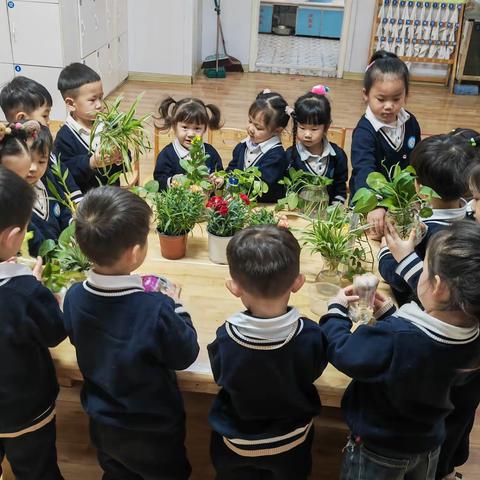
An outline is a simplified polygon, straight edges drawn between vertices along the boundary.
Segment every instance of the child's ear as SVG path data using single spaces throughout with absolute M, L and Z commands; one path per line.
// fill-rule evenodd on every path
M 10 227 L 0 232 L 0 242 L 6 249 L 10 250 L 17 244 L 19 239 L 18 237 L 22 234 L 23 230 L 19 227 Z
M 23 121 L 28 119 L 28 115 L 26 112 L 20 111 L 15 114 L 14 121 L 11 123 Z
M 363 98 L 365 102 L 368 102 L 368 96 L 365 88 L 362 89 Z
M 65 103 L 67 108 L 69 112 L 75 112 L 76 108 L 74 99 L 70 97 L 66 97 L 65 99 Z
M 292 293 L 295 293 L 301 289 L 305 282 L 305 277 L 303 274 L 299 274 L 295 279 L 292 285 L 291 290 Z
M 447 303 L 450 299 L 450 291 L 445 281 L 440 278 L 442 277 L 435 275 L 433 283 L 433 289 L 432 294 L 436 302 L 442 304 Z
M 228 279 L 225 284 L 227 289 L 236 297 L 239 298 L 243 295 L 243 291 L 241 287 L 232 279 Z
M 131 248 L 130 255 L 132 263 L 137 263 L 141 258 L 143 261 L 144 250 L 144 246 L 140 245 L 141 244 L 136 244 Z

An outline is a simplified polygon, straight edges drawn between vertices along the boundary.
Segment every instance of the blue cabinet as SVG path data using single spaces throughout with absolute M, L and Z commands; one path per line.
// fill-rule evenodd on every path
M 317 8 L 304 8 L 300 7 L 297 9 L 296 28 L 296 35 L 300 35 L 320 37 L 339 38 L 341 37 L 343 18 L 343 11 L 328 10 L 324 10 Z
M 259 33 L 271 33 L 272 31 L 273 9 L 273 5 L 269 5 L 261 4 L 260 8 L 259 21 Z

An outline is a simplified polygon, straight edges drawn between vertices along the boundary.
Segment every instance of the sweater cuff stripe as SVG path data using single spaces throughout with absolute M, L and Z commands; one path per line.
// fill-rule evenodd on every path
M 388 255 L 392 255 L 388 247 L 385 246 L 380 249 L 378 253 L 378 260 L 380 261 L 385 257 Z
M 412 252 L 400 262 L 395 271 L 395 272 L 403 278 L 408 271 L 415 265 L 419 263 L 423 263 L 419 256 L 415 253 L 417 252 Z
M 348 307 L 349 306 L 338 303 L 330 303 L 328 306 L 328 312 L 326 312 L 330 315 L 337 315 L 342 316 L 348 318 Z

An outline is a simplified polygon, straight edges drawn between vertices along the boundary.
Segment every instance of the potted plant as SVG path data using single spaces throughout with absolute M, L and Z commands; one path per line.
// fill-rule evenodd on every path
M 213 184 L 210 180 L 210 174 L 206 162 L 210 156 L 205 153 L 203 141 L 201 137 L 197 135 L 192 141 L 188 156 L 180 160 L 180 165 L 186 173 L 181 178 L 180 183 L 188 187 L 195 185 L 200 187 L 207 194 L 213 190 Z
M 418 217 L 426 218 L 432 215 L 432 210 L 428 205 L 432 198 L 440 198 L 430 187 L 422 186 L 417 193 L 415 185 L 416 174 L 413 167 L 409 166 L 402 170 L 398 164 L 389 169 L 388 177 L 378 172 L 373 172 L 368 175 L 367 182 L 368 188 L 362 187 L 356 192 L 352 200 L 355 212 L 365 214 L 379 207 L 384 207 L 387 211 L 387 220 L 394 224 L 401 238 L 407 238 L 412 230 L 419 226 Z
M 90 149 L 93 150 L 93 141 L 97 136 L 100 144 L 98 145 L 100 159 L 106 164 L 103 168 L 105 173 L 109 177 L 108 184 L 114 184 L 122 174 L 125 175 L 132 172 L 132 165 L 137 163 L 141 154 L 146 154 L 151 148 L 148 133 L 144 127 L 144 123 L 150 117 L 150 113 L 139 118 L 135 117 L 137 106 L 141 96 L 140 94 L 127 112 L 120 111 L 120 105 L 122 101 L 122 97 L 118 97 L 112 104 L 105 103 L 105 110 L 97 113 L 95 121 L 91 130 L 90 143 Z M 110 175 L 111 166 L 106 159 L 113 155 L 119 155 L 122 163 L 122 171 L 114 173 Z
M 316 281 L 336 285 L 340 283 L 342 275 L 340 267 L 346 267 L 350 275 L 361 272 L 364 265 L 369 264 L 373 265 L 373 255 L 365 235 L 366 226 L 359 225 L 356 216 L 342 205 L 338 204 L 327 207 L 325 220 L 320 215 L 311 220 L 302 235 L 303 244 L 309 246 L 312 253 L 320 253 L 324 262 L 324 268 L 317 276 Z
M 226 249 L 228 243 L 234 234 L 245 226 L 247 222 L 250 208 L 250 200 L 245 194 L 220 196 L 212 196 L 207 203 L 207 216 L 208 220 L 207 227 L 208 237 L 209 257 L 212 262 L 220 264 L 227 264 Z
M 290 168 L 288 172 L 288 176 L 278 182 L 286 187 L 286 193 L 284 198 L 277 201 L 277 210 L 292 210 L 300 209 L 304 215 L 314 218 L 318 216 L 318 212 L 325 212 L 329 202 L 329 199 L 326 187 L 331 184 L 333 180 L 323 176 L 314 175 L 304 171 Z
M 154 211 L 160 242 L 162 257 L 173 260 L 184 257 L 186 252 L 187 236 L 192 230 L 204 211 L 204 197 L 201 187 L 194 185 L 189 186 L 183 185 L 172 185 L 171 187 L 155 194 L 154 199 Z
M 226 172 L 218 172 L 217 175 L 225 179 L 225 190 L 230 194 L 245 194 L 252 202 L 256 200 L 257 197 L 266 194 L 269 188 L 267 183 L 263 181 L 261 173 L 258 167 L 252 166 L 244 170 L 236 169 Z

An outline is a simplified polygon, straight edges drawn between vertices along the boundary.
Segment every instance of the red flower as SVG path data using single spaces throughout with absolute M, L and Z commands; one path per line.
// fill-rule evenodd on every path
M 220 215 L 225 216 L 228 214 L 229 210 L 227 205 L 225 204 L 220 206 L 217 211 L 218 211 Z
M 250 201 L 247 195 L 242 193 L 239 195 L 240 197 L 246 205 L 249 205 L 250 203 Z
M 208 201 L 206 205 L 207 208 L 212 208 L 217 209 L 218 206 L 224 202 L 223 198 L 219 196 L 212 196 Z

